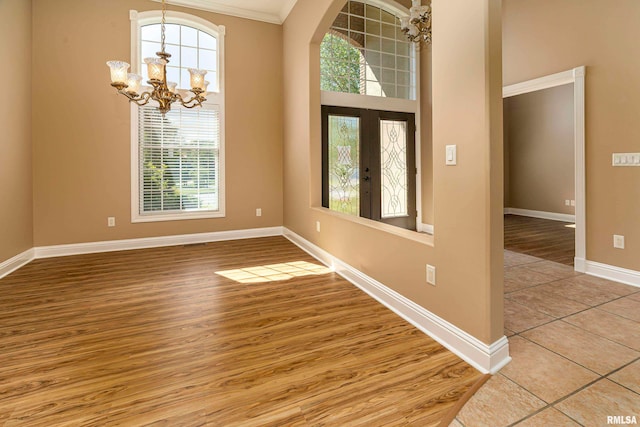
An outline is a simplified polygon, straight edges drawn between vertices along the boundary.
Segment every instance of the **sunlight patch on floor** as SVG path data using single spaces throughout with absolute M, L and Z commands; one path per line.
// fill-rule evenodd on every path
M 216 274 L 240 283 L 261 283 L 286 280 L 298 277 L 313 275 L 323 275 L 331 272 L 332 270 L 324 266 L 303 261 L 276 264 L 221 271 L 216 272 Z

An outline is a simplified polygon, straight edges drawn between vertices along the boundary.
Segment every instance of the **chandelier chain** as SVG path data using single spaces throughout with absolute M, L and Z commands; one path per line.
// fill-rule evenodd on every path
M 161 30 L 161 52 L 165 52 L 165 34 L 166 14 L 166 4 L 165 0 L 162 0 L 162 9 Z

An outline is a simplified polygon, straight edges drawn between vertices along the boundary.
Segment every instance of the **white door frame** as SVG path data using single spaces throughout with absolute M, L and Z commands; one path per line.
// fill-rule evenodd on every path
M 585 81 L 586 69 L 584 65 L 570 70 L 503 87 L 503 98 L 509 97 L 573 83 L 574 87 L 574 147 L 575 175 L 575 255 L 574 262 L 575 270 L 584 273 L 586 269 L 586 197 L 585 174 Z

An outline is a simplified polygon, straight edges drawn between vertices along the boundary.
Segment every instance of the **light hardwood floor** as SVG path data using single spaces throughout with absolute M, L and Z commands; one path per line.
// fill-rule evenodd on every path
M 310 426 L 331 425 L 393 426 L 398 425 L 436 426 L 482 375 L 450 352 L 285 240 L 278 237 L 186 246 L 36 260 L 0 281 L 0 424 L 5 426 L 120 425 Z

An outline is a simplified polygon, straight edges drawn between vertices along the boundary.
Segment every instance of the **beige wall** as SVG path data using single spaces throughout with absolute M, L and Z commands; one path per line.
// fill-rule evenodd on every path
M 434 16 L 439 16 L 439 25 L 434 25 L 433 64 L 433 157 L 443 162 L 433 162 L 435 242 L 429 238 L 362 219 L 350 219 L 321 208 L 319 41 L 343 4 L 340 0 L 298 1 L 284 25 L 285 137 L 285 226 L 346 262 L 487 343 L 493 342 L 503 335 L 502 302 L 502 119 L 500 35 L 500 0 L 433 0 Z M 460 164 L 456 167 L 444 167 L 444 146 L 458 143 Z M 437 267 L 438 286 L 432 287 L 425 283 L 425 266 L 429 262 Z M 316 220 L 321 222 L 321 233 L 316 232 Z M 461 29 L 460 20 L 469 24 Z
M 570 84 L 511 97 L 504 100 L 505 122 L 505 158 L 509 166 L 505 170 L 505 183 L 510 182 L 505 187 L 505 200 L 508 186 L 509 202 L 506 207 L 574 215 L 575 207 L 565 205 L 565 200 L 575 200 L 574 157 L 574 129 L 573 84 Z
M 282 26 L 172 6 L 168 9 L 189 13 L 226 27 L 226 218 L 134 224 L 130 223 L 130 106 L 124 97 L 116 94 L 110 83 L 106 61 L 112 59 L 130 60 L 130 29 L 129 10 L 158 10 L 160 4 L 146 0 L 33 0 L 33 66 L 34 222 L 36 246 L 135 238 L 275 226 L 282 225 Z M 107 216 L 116 216 L 116 228 L 107 228 Z M 254 215 L 257 207 L 262 208 L 263 216 L 259 218 Z
M 3 60 L 0 69 L 0 79 L 3 83 L 3 98 L 0 104 L 0 263 L 33 247 L 32 208 L 31 124 L 31 46 L 32 10 L 30 1 L 22 0 L 0 0 L 0 56 Z
M 588 260 L 640 271 L 640 168 L 611 167 L 611 155 L 615 152 L 639 152 L 640 130 L 640 56 L 637 51 L 640 37 L 640 3 L 636 0 L 610 0 L 605 3 L 594 0 L 504 0 L 503 15 L 504 81 L 506 85 L 570 69 L 583 65 L 587 66 L 586 80 L 586 144 L 587 256 Z M 612 234 L 625 235 L 626 250 L 613 249 Z

